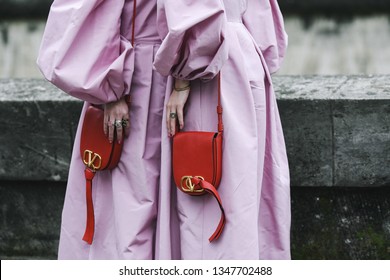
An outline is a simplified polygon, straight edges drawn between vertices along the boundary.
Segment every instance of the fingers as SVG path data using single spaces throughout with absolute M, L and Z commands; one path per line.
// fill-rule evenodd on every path
M 172 136 L 171 131 L 171 120 L 170 116 L 171 110 L 170 106 L 167 103 L 166 110 L 166 124 L 168 136 L 170 137 Z
M 116 129 L 118 143 L 120 143 L 124 140 L 124 136 L 128 136 L 130 133 L 130 126 L 129 115 L 125 115 L 127 116 L 123 116 L 122 119 L 118 119 L 117 118 L 115 127 Z
M 168 102 L 166 110 L 167 115 L 166 118 L 168 136 L 170 137 L 174 136 L 176 131 L 177 115 L 177 106 Z
M 170 118 L 169 120 L 170 124 L 170 135 L 173 136 L 174 136 L 176 132 L 177 116 L 177 109 L 171 109 Z
M 112 121 L 110 117 L 110 121 L 108 123 L 108 139 L 110 143 L 112 143 L 114 139 L 115 125 L 114 126 L 115 118 L 111 118 L 113 119 Z
M 105 109 L 104 111 L 104 118 L 103 127 L 104 133 L 107 137 L 108 135 L 108 127 L 109 117 Z
M 168 133 L 169 137 L 171 137 L 175 135 L 177 131 L 177 128 L 183 129 L 184 125 L 184 119 L 183 106 L 179 105 L 173 104 L 168 103 L 166 111 L 167 113 L 166 120 Z
M 105 106 L 104 111 L 104 118 L 103 127 L 104 133 L 107 137 L 110 143 L 112 143 L 114 138 L 114 134 L 115 126 L 114 128 L 115 117 L 110 115 L 108 110 L 107 110 Z
M 129 118 L 126 118 L 122 119 L 122 124 L 124 129 L 124 133 L 126 137 L 128 137 L 130 133 L 130 122 Z
M 116 140 L 120 144 L 124 139 L 124 135 L 128 136 L 130 132 L 129 111 L 128 105 L 124 99 L 119 100 L 119 101 L 107 104 L 104 107 L 104 131 L 110 143 Z
M 183 129 L 184 125 L 184 116 L 183 107 L 178 107 L 177 112 L 177 116 L 180 130 L 181 129 Z
M 106 127 L 105 125 L 107 132 L 108 130 L 108 134 L 107 136 L 110 143 L 112 143 L 115 139 L 119 144 L 124 140 L 124 136 L 128 136 L 130 133 L 130 123 L 128 118 L 121 119 L 115 117 L 111 117 L 111 119 L 115 119 L 112 121 L 108 121 Z
M 189 89 L 182 90 L 179 92 L 174 89 L 170 97 L 166 106 L 166 121 L 169 138 L 170 137 L 174 136 L 178 127 L 182 130 L 184 127 L 184 107 L 188 98 L 189 94 Z M 177 122 L 179 125 L 177 128 Z
M 116 119 L 115 122 L 115 127 L 117 139 L 118 144 L 120 144 L 123 139 L 123 133 L 122 120 L 120 119 Z

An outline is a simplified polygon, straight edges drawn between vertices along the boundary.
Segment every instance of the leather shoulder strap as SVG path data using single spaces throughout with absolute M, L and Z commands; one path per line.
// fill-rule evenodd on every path
M 218 103 L 217 107 L 218 121 L 218 132 L 223 132 L 223 124 L 222 115 L 223 109 L 221 103 L 221 75 L 219 72 L 218 77 Z

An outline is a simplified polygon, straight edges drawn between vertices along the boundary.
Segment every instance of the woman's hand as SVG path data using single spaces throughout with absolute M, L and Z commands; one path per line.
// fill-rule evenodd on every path
M 166 115 L 167 113 L 166 119 L 168 134 L 171 137 L 175 135 L 176 131 L 176 125 L 178 120 L 180 129 L 184 128 L 184 114 L 183 110 L 186 102 L 188 98 L 190 90 L 190 85 L 188 81 L 180 80 L 176 80 L 174 88 L 166 106 Z
M 125 99 L 126 98 L 122 98 L 115 102 L 109 103 L 104 105 L 104 132 L 111 144 L 113 142 L 115 130 L 116 130 L 117 138 L 118 143 L 122 143 L 120 142 L 123 141 L 124 135 L 128 136 L 130 131 L 129 114 L 129 106 Z

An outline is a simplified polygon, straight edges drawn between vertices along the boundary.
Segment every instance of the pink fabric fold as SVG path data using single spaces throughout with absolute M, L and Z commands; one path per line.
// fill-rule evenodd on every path
M 125 0 L 112 1 L 92 0 L 88 1 L 80 0 L 56 0 L 52 4 L 41 44 L 37 61 L 39 67 L 44 76 L 55 85 L 67 93 L 82 100 L 97 104 L 101 104 L 115 101 L 124 95 L 129 93 L 134 67 L 134 51 L 129 39 L 120 34 L 121 16 Z
M 288 37 L 284 28 L 284 21 L 280 10 L 276 0 L 261 1 L 257 0 L 248 0 L 247 8 L 243 16 L 243 22 L 253 37 L 256 43 L 262 52 L 270 73 L 276 72 L 280 67 L 284 58 L 288 41 Z
M 155 68 L 163 75 L 171 75 L 176 78 L 190 80 L 197 79 L 210 80 L 219 72 L 222 66 L 227 59 L 228 52 L 224 34 L 225 26 L 223 7 L 222 1 L 185 1 L 165 0 L 160 2 L 158 12 L 159 22 L 158 26 L 160 36 L 164 38 L 163 42 L 156 56 L 154 64 Z

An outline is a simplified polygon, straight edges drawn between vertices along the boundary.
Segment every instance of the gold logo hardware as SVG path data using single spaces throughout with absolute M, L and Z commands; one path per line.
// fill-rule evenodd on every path
M 84 164 L 91 168 L 92 168 L 95 170 L 99 169 L 101 166 L 102 160 L 100 155 L 93 152 L 89 150 L 85 150 L 84 152 L 83 159 Z
M 194 185 L 191 180 L 193 178 L 197 178 L 201 180 L 204 180 L 204 178 L 200 176 L 183 176 L 181 179 L 181 187 L 184 192 L 199 193 L 203 192 L 204 191 L 203 188 L 201 189 L 196 190 Z M 185 185 L 182 184 L 185 182 Z

